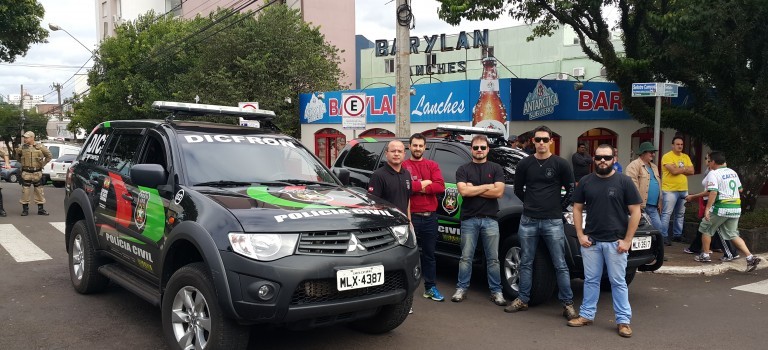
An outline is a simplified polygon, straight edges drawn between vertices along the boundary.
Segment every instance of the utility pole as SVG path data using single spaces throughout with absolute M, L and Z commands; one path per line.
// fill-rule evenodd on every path
M 20 131 L 19 144 L 21 144 L 24 131 L 24 126 L 25 120 L 23 104 L 24 99 L 24 95 L 23 84 L 21 84 L 20 91 L 20 99 L 19 103 L 20 103 L 19 107 L 20 107 L 21 114 L 20 119 L 21 117 L 21 126 Z
M 59 115 L 58 119 L 59 121 L 63 120 L 63 108 L 61 100 L 61 88 L 62 88 L 61 84 L 60 84 L 54 82 L 51 87 L 57 91 L 58 99 L 58 115 Z
M 409 58 L 410 52 L 410 28 L 412 17 L 411 9 L 406 0 L 397 0 L 396 17 L 396 47 L 397 51 L 396 58 L 396 92 L 397 104 L 395 133 L 397 137 L 410 137 L 410 62 Z

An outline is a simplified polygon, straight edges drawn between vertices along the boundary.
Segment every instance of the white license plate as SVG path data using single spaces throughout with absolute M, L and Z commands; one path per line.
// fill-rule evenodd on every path
M 337 271 L 337 287 L 338 291 L 350 290 L 380 285 L 384 284 L 384 269 L 382 265 L 378 265 L 374 266 L 364 267 L 359 268 L 347 269 Z
M 645 236 L 641 237 L 633 237 L 632 244 L 632 250 L 643 250 L 650 249 L 651 247 L 652 241 L 652 237 L 648 236 Z

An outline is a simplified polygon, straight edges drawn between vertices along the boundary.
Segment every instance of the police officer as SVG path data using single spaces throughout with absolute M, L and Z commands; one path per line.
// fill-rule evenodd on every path
M 33 132 L 28 131 L 23 134 L 22 146 L 16 152 L 19 160 L 22 166 L 22 197 L 20 201 L 23 207 L 22 216 L 27 216 L 29 213 L 30 186 L 34 185 L 35 201 L 38 206 L 38 215 L 50 215 L 44 208 L 45 198 L 43 197 L 42 170 L 45 165 L 52 160 L 52 155 L 48 149 L 42 145 L 36 144 L 34 140 L 35 136 Z
M 5 169 L 11 169 L 10 162 L 8 155 L 5 151 L 1 150 L 0 151 L 0 157 L 3 157 L 4 161 L 5 161 L 4 166 Z M 0 216 L 4 217 L 7 215 L 3 207 L 2 189 L 0 187 Z

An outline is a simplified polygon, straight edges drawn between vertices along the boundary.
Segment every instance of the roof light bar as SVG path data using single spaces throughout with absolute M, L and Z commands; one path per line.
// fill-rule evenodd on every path
M 189 103 L 162 101 L 155 101 L 152 105 L 153 108 L 172 112 L 178 112 L 206 114 L 214 114 L 238 116 L 251 120 L 270 119 L 275 117 L 274 111 L 260 109 L 244 108 L 229 106 Z
M 489 129 L 477 127 L 472 127 L 452 125 L 441 124 L 437 126 L 437 131 L 445 131 L 457 133 L 472 134 L 482 134 L 491 137 L 503 137 L 504 133 L 501 131 L 493 129 Z

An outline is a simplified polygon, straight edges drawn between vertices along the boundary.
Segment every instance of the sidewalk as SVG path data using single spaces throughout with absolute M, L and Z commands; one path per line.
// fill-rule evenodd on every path
M 689 243 L 673 242 L 671 246 L 665 246 L 665 256 L 666 260 L 661 268 L 653 273 L 665 274 L 686 275 L 702 275 L 709 276 L 722 274 L 730 270 L 744 272 L 746 268 L 746 258 L 742 253 L 741 257 L 730 262 L 723 262 L 719 260 L 724 254 L 716 252 L 711 253 L 712 262 L 704 263 L 694 261 L 694 254 L 685 254 L 682 249 L 689 247 Z M 768 254 L 757 254 L 753 253 L 764 260 L 757 266 L 757 270 L 768 268 Z

